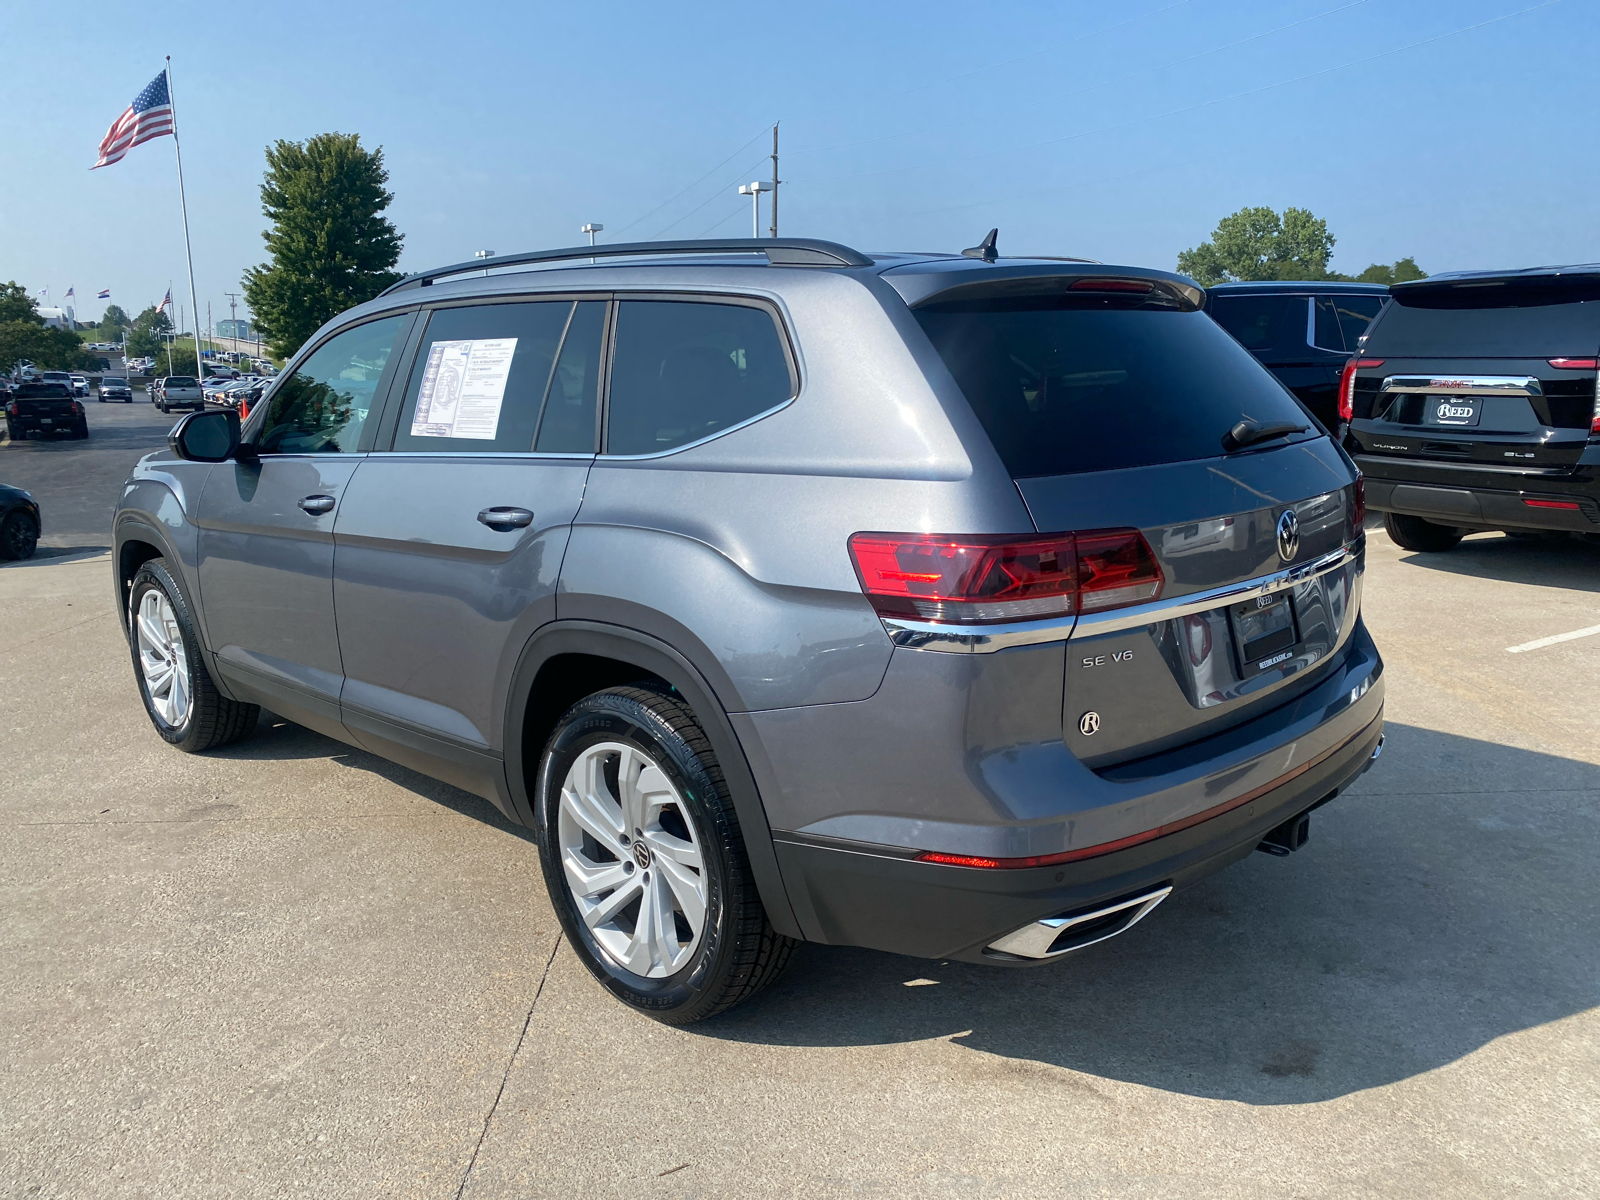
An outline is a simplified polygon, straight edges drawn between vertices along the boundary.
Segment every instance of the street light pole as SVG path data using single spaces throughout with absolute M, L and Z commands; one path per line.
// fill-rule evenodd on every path
M 494 256 L 495 251 L 491 249 L 482 249 L 475 252 L 475 258 L 482 260 L 486 260 Z M 489 273 L 489 269 L 486 262 L 484 270 L 484 276 L 487 277 Z
M 758 180 L 746 185 L 740 185 L 738 194 L 751 196 L 753 217 L 752 238 L 760 238 L 760 226 L 759 199 L 761 194 L 771 191 L 772 187 Z
M 595 245 L 595 238 L 597 233 L 604 230 L 604 225 L 599 223 L 586 223 L 580 227 L 580 232 L 585 233 L 589 236 L 589 240 L 591 247 Z M 596 261 L 592 257 L 589 262 L 592 264 Z

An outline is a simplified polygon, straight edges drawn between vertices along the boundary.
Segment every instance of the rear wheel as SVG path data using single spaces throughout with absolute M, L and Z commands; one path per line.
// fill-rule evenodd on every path
M 1403 549 L 1415 552 L 1442 552 L 1452 549 L 1463 538 L 1461 531 L 1453 527 L 1440 525 L 1417 516 L 1389 512 L 1384 515 L 1385 530 L 1391 540 Z
M 195 753 L 236 741 L 255 728 L 259 706 L 232 701 L 218 693 L 201 657 L 193 620 L 185 598 L 162 559 L 155 557 L 142 565 L 133 579 L 129 602 L 129 640 L 138 684 L 149 718 L 162 738 L 184 752 Z
M 597 692 L 574 705 L 561 719 L 542 756 L 536 790 L 537 822 L 546 886 L 572 946 L 589 971 L 621 1002 L 666 1024 L 689 1024 L 726 1010 L 769 984 L 785 967 L 795 943 L 774 931 L 759 899 L 732 802 L 713 750 L 689 707 L 677 696 L 635 686 Z
M 8 514 L 0 525 L 0 559 L 19 560 L 31 557 L 36 549 L 39 530 L 38 525 L 32 514 L 19 510 Z

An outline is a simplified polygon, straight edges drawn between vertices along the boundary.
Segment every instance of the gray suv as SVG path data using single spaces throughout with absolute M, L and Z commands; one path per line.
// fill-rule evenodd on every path
M 1278 382 L 1204 313 L 1202 289 L 1159 270 L 995 256 L 992 239 L 965 254 L 863 254 L 827 241 L 773 239 L 587 247 L 456 265 L 410 277 L 319 330 L 242 423 L 234 410 L 192 414 L 132 474 L 114 518 L 116 585 L 142 698 L 162 738 L 195 752 L 247 735 L 262 708 L 475 793 L 536 833 L 550 896 L 576 952 L 613 995 L 662 1021 L 685 1024 L 728 1008 L 773 979 L 799 940 L 1012 966 L 1044 963 L 1128 929 L 1171 893 L 1259 848 L 1285 855 L 1305 843 L 1309 811 L 1333 798 L 1375 759 L 1383 737 L 1381 661 L 1360 617 L 1364 546 L 1360 474 Z

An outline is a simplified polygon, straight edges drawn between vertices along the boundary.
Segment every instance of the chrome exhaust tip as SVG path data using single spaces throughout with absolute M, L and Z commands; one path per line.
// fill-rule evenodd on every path
M 1155 890 L 1090 911 L 1036 921 L 990 944 L 984 953 L 1041 960 L 1058 957 L 1108 939 L 1127 931 L 1170 895 L 1173 889 L 1168 885 Z

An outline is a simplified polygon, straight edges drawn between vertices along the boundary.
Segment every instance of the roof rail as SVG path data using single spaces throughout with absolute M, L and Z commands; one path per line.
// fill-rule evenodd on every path
M 380 296 L 429 285 L 448 276 L 515 266 L 604 257 L 634 257 L 657 255 L 764 253 L 771 265 L 843 267 L 864 267 L 873 265 L 873 260 L 850 248 L 837 243 L 818 239 L 753 238 L 640 242 L 608 244 L 523 253 L 468 261 L 410 275 L 387 288 Z

